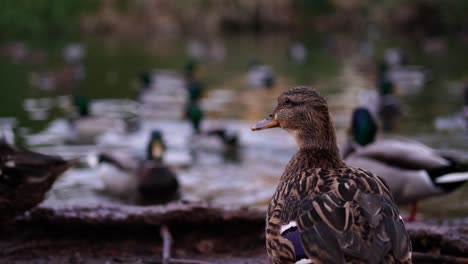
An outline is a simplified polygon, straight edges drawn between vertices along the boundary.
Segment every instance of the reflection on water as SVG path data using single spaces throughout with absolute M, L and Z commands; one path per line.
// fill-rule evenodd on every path
M 240 147 L 234 150 L 225 148 L 219 138 L 194 136 L 189 122 L 183 120 L 184 108 L 187 98 L 172 86 L 182 85 L 163 79 L 159 82 L 163 89 L 170 88 L 164 96 L 143 94 L 141 104 L 134 100 L 139 96 L 137 76 L 145 69 L 170 69 L 181 73 L 186 60 L 186 48 L 184 40 L 159 50 L 154 47 L 141 47 L 132 42 L 110 47 L 94 40 L 85 41 L 86 53 L 84 58 L 85 76 L 77 90 L 80 95 L 91 98 L 91 111 L 96 115 L 112 118 L 142 116 L 137 129 L 129 131 L 126 123 L 113 125 L 107 123 L 84 145 L 63 146 L 68 143 L 79 144 L 67 137 L 72 136 L 68 121 L 56 118 L 65 116 L 69 110 L 70 91 L 41 91 L 29 86 L 27 74 L 34 66 L 0 60 L 2 91 L 3 95 L 0 99 L 0 116 L 16 116 L 15 130 L 19 140 L 43 152 L 60 154 L 66 157 L 93 155 L 99 151 L 126 151 L 143 155 L 151 130 L 156 128 L 162 130 L 168 146 L 165 162 L 176 169 L 182 187 L 183 199 L 209 201 L 216 204 L 243 205 L 264 207 L 268 202 L 284 167 L 295 150 L 295 143 L 292 136 L 279 129 L 251 133 L 250 125 L 270 112 L 279 93 L 292 85 L 303 84 L 315 86 L 327 99 L 336 125 L 339 143 L 344 141 L 351 111 L 359 103 L 358 93 L 373 87 L 374 80 L 368 74 L 358 69 L 354 54 L 337 57 L 329 40 L 314 39 L 303 43 L 308 55 L 297 63 L 287 57 L 288 46 L 293 42 L 289 36 L 267 36 L 260 38 L 245 36 L 236 38 L 230 37 L 216 43 L 222 55 L 203 61 L 198 74 L 206 90 L 200 104 L 207 118 L 202 124 L 202 131 L 220 127 L 238 132 Z M 420 91 L 401 95 L 405 108 L 402 118 L 393 132 L 419 140 L 433 147 L 468 151 L 467 135 L 460 130 L 448 132 L 435 130 L 434 121 L 438 116 L 453 114 L 462 109 L 458 91 L 449 89 L 453 77 L 437 65 L 451 61 L 432 60 L 423 54 L 417 53 L 430 71 L 433 80 Z M 95 169 L 77 168 L 69 171 L 57 182 L 44 203 L 50 206 L 64 206 L 76 204 L 128 203 L 128 200 L 108 195 L 105 183 Z M 432 199 L 421 206 L 427 214 L 441 215 L 441 209 L 454 216 L 467 215 L 467 187 L 448 196 Z M 254 60 L 269 66 L 275 80 L 270 89 L 249 88 L 248 67 Z M 440 203 L 445 206 L 436 212 L 431 208 Z M 8 127 L 6 119 L 0 127 Z M 91 125 L 97 132 L 99 127 Z M 447 52 L 461 52 L 456 49 Z

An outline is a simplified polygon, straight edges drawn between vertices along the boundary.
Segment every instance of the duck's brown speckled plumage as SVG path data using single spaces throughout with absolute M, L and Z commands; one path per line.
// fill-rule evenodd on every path
M 0 223 L 10 220 L 15 217 L 34 207 L 44 200 L 45 194 L 50 188 L 59 175 L 71 166 L 76 163 L 76 160 L 66 161 L 60 157 L 46 155 L 14 147 L 0 140 Z
M 300 149 L 292 158 L 281 177 L 276 191 L 270 203 L 267 214 L 266 241 L 267 252 L 272 263 L 283 264 L 294 263 L 299 260 L 296 255 L 297 247 L 280 230 L 293 221 L 296 223 L 301 245 L 306 257 L 314 263 L 411 263 L 411 244 L 398 210 L 388 189 L 381 179 L 370 172 L 362 169 L 347 167 L 340 157 L 336 143 L 334 130 L 325 100 L 316 91 L 303 87 L 295 87 L 280 96 L 277 107 L 271 115 L 252 128 L 259 129 L 279 126 L 294 133 Z

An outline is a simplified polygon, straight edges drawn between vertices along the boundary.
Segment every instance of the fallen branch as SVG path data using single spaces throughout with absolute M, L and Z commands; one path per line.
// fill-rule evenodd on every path
M 87 245 L 88 241 L 99 239 L 108 243 L 108 249 L 112 250 L 121 246 L 122 250 L 129 250 L 127 242 L 135 243 L 136 251 L 140 242 L 142 247 L 151 245 L 153 251 L 158 253 L 157 263 L 171 264 L 178 263 L 207 263 L 199 260 L 171 258 L 171 247 L 175 247 L 177 254 L 197 259 L 202 256 L 210 260 L 215 256 L 237 256 L 241 259 L 252 253 L 265 257 L 264 240 L 264 211 L 245 208 L 234 208 L 214 207 L 204 203 L 174 203 L 162 206 L 123 206 L 114 204 L 80 207 L 54 208 L 40 207 L 18 219 L 8 227 L 8 233 L 0 234 L 0 242 L 18 246 L 7 249 L 10 256 L 17 256 L 37 248 L 42 252 L 47 252 L 47 238 L 51 233 L 59 241 L 76 241 L 76 245 L 70 245 L 70 249 L 83 246 L 85 252 L 100 252 L 99 249 L 90 249 Z M 413 246 L 415 263 L 468 263 L 465 258 L 468 251 L 468 227 L 464 223 L 442 224 L 417 222 L 406 224 Z M 159 229 L 163 242 L 162 244 L 151 236 L 155 228 Z M 18 238 L 28 236 L 26 243 L 36 240 L 37 244 L 21 245 Z M 236 241 L 231 239 L 236 235 Z
M 412 258 L 413 262 L 418 263 L 443 263 L 462 264 L 468 264 L 468 258 L 443 255 L 435 255 L 424 253 L 415 252 L 412 254 Z
M 171 257 L 170 250 L 172 242 L 172 237 L 167 226 L 162 226 L 160 230 L 160 233 L 163 240 L 163 244 L 162 263 L 165 264 L 169 264 L 171 261 Z
M 173 241 L 172 242 L 172 237 L 169 230 L 167 226 L 162 226 L 160 230 L 161 235 L 163 240 L 163 249 L 162 260 L 162 264 L 178 263 L 185 264 L 210 264 L 209 262 L 199 261 L 200 260 L 183 259 L 171 258 L 171 253 L 170 249 Z

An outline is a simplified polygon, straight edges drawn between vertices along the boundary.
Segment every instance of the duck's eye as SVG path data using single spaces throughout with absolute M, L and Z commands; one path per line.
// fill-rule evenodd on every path
M 292 103 L 292 102 L 289 98 L 285 98 L 283 102 L 283 104 L 287 105 L 291 105 Z

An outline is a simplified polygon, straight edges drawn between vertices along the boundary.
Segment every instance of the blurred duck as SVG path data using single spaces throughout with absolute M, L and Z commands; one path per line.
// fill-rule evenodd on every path
M 188 106 L 186 114 L 187 117 L 191 123 L 197 138 L 197 141 L 201 141 L 196 145 L 206 145 L 213 146 L 213 143 L 207 143 L 207 138 L 213 138 L 217 139 L 215 144 L 222 147 L 233 148 L 238 147 L 239 143 L 239 137 L 237 132 L 221 127 L 214 128 L 203 131 L 201 129 L 201 123 L 203 120 L 203 113 L 201 109 L 197 103 L 193 103 Z M 214 142 L 211 139 L 210 142 Z
M 403 57 L 401 53 L 398 49 L 388 49 L 385 53 L 384 60 L 381 64 L 384 68 L 385 73 L 389 79 L 398 86 L 403 94 L 416 93 L 420 91 L 429 80 L 429 75 L 428 71 L 421 66 L 413 65 L 404 65 Z
M 206 153 L 212 153 L 218 155 L 222 155 L 224 162 L 230 162 L 237 163 L 241 161 L 241 158 L 239 144 L 239 135 L 237 131 L 228 129 L 223 127 L 208 129 L 199 134 L 193 136 L 192 141 L 191 148 L 195 151 L 199 150 Z
M 185 107 L 187 104 L 188 99 L 187 92 L 187 83 L 182 74 L 171 70 L 159 69 L 147 70 L 140 76 L 140 88 L 138 91 L 137 100 L 140 104 L 138 107 L 138 114 L 143 117 L 168 119 L 175 118 L 180 118 L 184 116 Z
M 468 181 L 468 165 L 456 160 L 450 156 L 430 148 L 418 142 L 406 139 L 392 139 L 376 140 L 377 126 L 370 113 L 366 108 L 357 108 L 353 114 L 351 128 L 352 139 L 348 141 L 342 150 L 342 154 L 347 164 L 351 166 L 367 169 L 384 179 L 398 204 L 412 203 L 411 213 L 408 220 L 414 221 L 417 213 L 417 202 L 422 199 L 452 191 L 461 186 Z
M 63 118 L 52 121 L 44 130 L 39 133 L 27 136 L 26 138 L 28 145 L 49 145 L 71 143 L 75 144 L 94 143 L 95 137 L 109 130 L 111 130 L 123 133 L 130 131 L 137 125 L 131 116 L 123 118 L 100 116 L 91 116 L 90 103 L 87 98 L 79 96 L 74 96 L 72 104 L 73 112 L 71 117 L 65 119 Z
M 385 66 L 381 66 L 378 74 L 377 83 L 378 91 L 379 95 L 378 108 L 378 114 L 381 120 L 383 129 L 387 131 L 392 130 L 394 126 L 396 120 L 401 114 L 401 104 L 396 94 L 396 87 L 395 82 L 390 79 L 387 75 L 385 71 Z
M 216 144 L 219 146 L 215 149 L 221 149 L 221 153 L 225 162 L 239 163 L 242 159 L 240 151 L 239 135 L 237 131 L 231 130 L 224 128 L 218 128 L 216 129 L 212 129 L 205 132 L 208 136 L 215 136 L 217 140 L 216 139 Z
M 468 81 L 463 82 L 463 93 L 464 105 L 461 112 L 457 112 L 457 113 L 445 116 L 440 116 L 435 119 L 434 124 L 435 128 L 440 131 L 456 131 L 456 130 L 468 132 Z
M 292 61 L 296 63 L 301 64 L 305 62 L 307 58 L 307 49 L 303 42 L 296 41 L 289 46 L 288 51 L 288 56 Z
M 0 223 L 10 220 L 26 211 L 31 209 L 43 201 L 46 193 L 60 174 L 75 164 L 78 160 L 73 160 L 67 161 L 57 156 L 50 156 L 15 147 L 3 141 L 0 141 Z
M 26 63 L 37 64 L 42 63 L 46 60 L 47 56 L 45 52 L 41 50 L 34 50 L 27 47 L 24 43 L 20 42 L 8 42 L 0 45 L 0 56 L 3 56 L 9 59 L 16 64 Z
M 76 89 L 79 82 L 83 80 L 85 76 L 84 65 L 80 62 L 84 55 L 84 49 L 82 45 L 78 43 L 71 43 L 64 48 L 63 53 L 63 57 L 66 63 L 66 64 L 55 70 L 35 71 L 31 72 L 29 80 L 31 85 L 41 90 L 47 91 L 58 90 L 58 89 L 70 91 Z
M 200 81 L 197 80 L 193 75 L 194 74 L 186 74 L 186 86 L 188 97 L 188 101 L 193 103 L 197 103 L 201 99 L 203 92 L 203 87 Z
M 203 113 L 200 107 L 197 102 L 189 102 L 189 103 L 186 107 L 186 114 L 185 112 L 186 117 L 190 122 L 192 126 L 193 130 L 195 134 L 199 134 L 201 132 L 201 128 L 200 128 L 202 120 L 203 120 Z
M 238 147 L 239 145 L 239 136 L 237 132 L 235 131 L 229 130 L 225 128 L 217 128 L 209 130 L 204 133 L 209 136 L 214 136 L 218 137 L 224 146 L 229 147 Z
M 147 158 L 143 160 L 129 155 L 102 153 L 97 156 L 97 161 L 99 164 L 99 174 L 106 187 L 108 192 L 115 196 L 132 199 L 136 198 L 143 203 L 164 203 L 178 198 L 179 192 L 179 185 L 176 174 L 167 166 L 163 162 L 163 157 L 166 147 L 161 132 L 156 130 L 151 133 L 146 152 Z
M 26 136 L 27 144 L 32 146 L 43 145 L 53 145 L 70 143 L 73 144 L 94 144 L 96 137 L 108 131 L 113 131 L 124 134 L 124 133 L 133 132 L 139 128 L 140 124 L 139 118 L 133 112 L 118 113 L 106 112 L 102 111 L 96 115 L 91 115 L 90 103 L 87 98 L 79 96 L 74 96 L 72 104 L 72 114 L 67 118 L 61 118 L 54 120 L 42 131 L 36 134 Z
M 265 65 L 257 63 L 258 62 L 253 62 L 249 67 L 248 73 L 247 77 L 248 83 L 252 88 L 265 88 L 269 89 L 274 87 L 275 82 L 275 77 L 273 72 L 270 66 Z
M 15 142 L 15 136 L 14 129 L 17 123 L 15 118 L 0 118 L 0 141 L 3 141 L 9 144 L 14 144 Z

